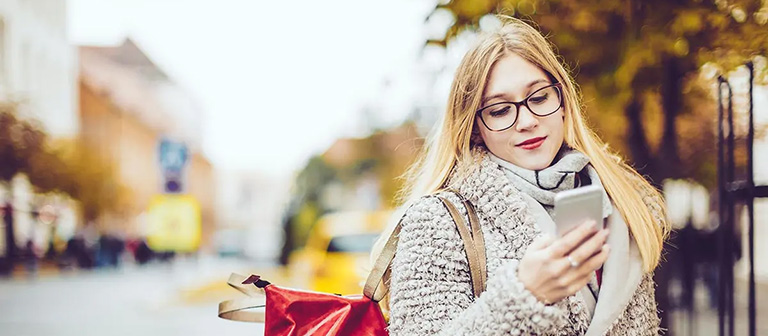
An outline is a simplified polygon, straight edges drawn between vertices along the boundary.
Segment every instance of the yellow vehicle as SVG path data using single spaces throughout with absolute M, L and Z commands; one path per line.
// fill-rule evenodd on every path
M 362 293 L 363 284 L 370 269 L 369 260 L 369 254 L 373 245 L 389 219 L 392 211 L 341 212 L 329 214 L 320 218 L 311 231 L 305 247 L 295 253 L 292 257 L 292 269 L 300 282 L 293 284 L 312 290 L 345 295 Z

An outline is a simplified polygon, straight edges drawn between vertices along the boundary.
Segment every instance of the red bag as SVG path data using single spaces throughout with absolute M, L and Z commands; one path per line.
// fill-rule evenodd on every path
M 401 226 L 399 222 L 377 260 L 365 284 L 364 295 L 345 296 L 279 287 L 261 279 L 256 275 L 246 277 L 233 273 L 228 281 L 229 285 L 250 297 L 226 301 L 219 303 L 219 317 L 238 321 L 261 322 L 265 323 L 265 336 L 387 336 L 386 323 L 378 303 L 386 294 L 380 283 L 394 256 Z M 470 267 L 473 290 L 476 297 L 484 290 L 485 276 L 485 250 L 477 216 L 468 201 L 462 200 L 468 211 L 471 225 L 469 229 L 455 207 L 444 198 L 439 197 L 449 211 L 455 222 L 464 243 Z M 249 311 L 257 308 L 260 311 Z
M 239 289 L 251 285 L 243 292 L 252 297 L 265 296 L 266 300 L 249 301 L 244 299 L 221 302 L 219 317 L 256 322 L 265 322 L 265 335 L 287 336 L 292 335 L 330 335 L 335 336 L 358 335 L 387 336 L 387 325 L 377 302 L 363 295 L 345 296 L 280 287 L 260 279 L 259 276 L 253 275 L 247 278 L 234 274 L 230 278 L 230 285 Z M 241 309 L 265 308 L 264 312 L 245 312 Z M 231 316 L 233 313 L 250 313 L 250 315 Z

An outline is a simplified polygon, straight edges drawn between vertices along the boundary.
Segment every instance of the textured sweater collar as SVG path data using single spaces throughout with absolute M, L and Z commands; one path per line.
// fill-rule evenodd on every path
M 560 192 L 576 188 L 588 184 L 593 184 L 602 187 L 601 180 L 595 169 L 591 166 L 589 157 L 578 151 L 564 147 L 557 155 L 552 165 L 541 170 L 531 170 L 523 168 L 496 156 L 489 152 L 487 154 L 489 158 L 500 166 L 514 187 L 520 191 L 530 196 L 540 203 L 552 217 L 553 213 L 555 195 Z M 607 194 L 603 188 L 603 218 L 607 218 L 612 212 L 612 205 Z

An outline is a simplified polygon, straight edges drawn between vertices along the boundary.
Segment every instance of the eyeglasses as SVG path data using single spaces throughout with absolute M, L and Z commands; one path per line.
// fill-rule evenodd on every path
M 553 84 L 540 88 L 529 95 L 523 100 L 519 102 L 502 102 L 496 103 L 483 107 L 476 111 L 476 115 L 480 115 L 483 124 L 491 131 L 503 131 L 513 126 L 516 122 L 518 118 L 521 105 L 525 106 L 530 112 L 539 117 L 544 117 L 553 114 L 562 107 L 562 95 L 560 83 L 553 83 Z

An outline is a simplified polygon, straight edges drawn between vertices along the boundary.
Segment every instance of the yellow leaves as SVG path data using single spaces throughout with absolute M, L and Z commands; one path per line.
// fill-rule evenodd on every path
M 519 15 L 528 16 L 535 14 L 537 9 L 537 5 L 535 0 L 522 0 L 518 2 L 517 7 L 517 11 L 521 14 Z
M 615 73 L 616 82 L 619 87 L 628 87 L 641 69 L 647 66 L 656 64 L 660 62 L 660 58 L 662 51 L 669 50 L 668 45 L 670 45 L 669 38 L 660 33 L 647 33 L 643 39 L 632 44 L 628 45 L 625 55 Z
M 738 22 L 740 23 L 744 23 L 746 21 L 747 15 L 745 11 L 741 7 L 735 6 L 731 10 L 731 14 L 734 19 Z
M 129 191 L 117 182 L 114 165 L 92 148 L 86 147 L 80 142 L 70 139 L 51 140 L 46 133 L 34 126 L 34 122 L 16 118 L 13 105 L 0 104 L 0 161 L 0 180 L 9 179 L 18 174 L 25 174 L 38 192 L 62 192 L 79 201 L 86 220 L 91 220 L 108 211 L 119 209 Z
M 603 32 L 607 31 L 609 27 L 605 22 L 601 20 L 592 12 L 586 9 L 581 9 L 576 12 L 572 18 L 572 25 L 574 30 L 581 31 L 586 31 Z
M 499 12 L 505 14 L 505 15 L 514 16 L 517 14 L 516 11 L 516 6 L 519 1 L 520 0 L 501 0 L 498 4 L 498 8 Z
M 683 10 L 677 15 L 672 23 L 670 28 L 673 33 L 678 36 L 681 36 L 685 34 L 696 33 L 702 29 L 704 25 L 703 19 L 701 13 L 695 10 Z
M 762 8 L 754 13 L 754 17 L 756 22 L 760 25 L 766 25 L 768 22 L 768 4 L 767 6 Z
M 675 42 L 673 46 L 673 50 L 674 54 L 680 57 L 686 56 L 689 52 L 689 46 L 687 40 L 683 39 L 684 38 L 680 38 L 675 41 Z
M 438 8 L 445 8 L 454 13 L 457 17 L 462 18 L 470 19 L 474 21 L 478 20 L 479 18 L 488 13 L 493 12 L 496 6 L 496 1 L 492 0 L 475 0 L 471 1 L 452 1 L 445 5 L 438 6 Z

